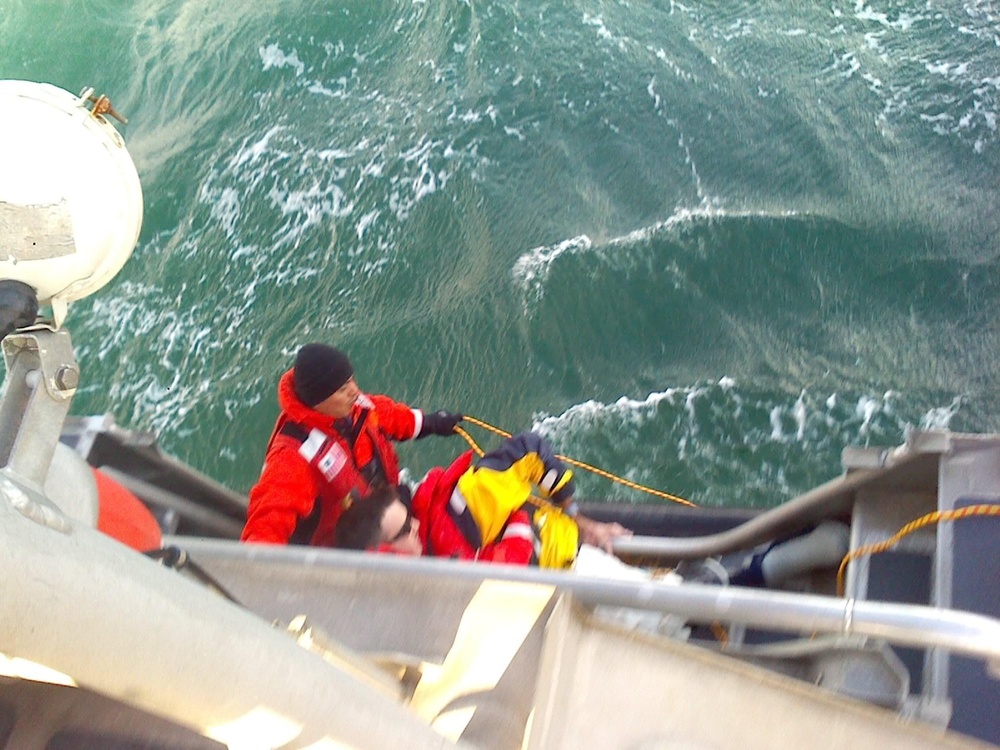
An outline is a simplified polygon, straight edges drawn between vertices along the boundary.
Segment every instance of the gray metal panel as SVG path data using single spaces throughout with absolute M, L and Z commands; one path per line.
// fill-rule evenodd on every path
M 679 750 L 773 750 L 777 748 L 803 748 L 809 750 L 893 750 L 982 748 L 981 744 L 921 723 L 900 721 L 897 713 L 878 709 L 686 644 L 652 639 L 593 623 L 579 608 L 570 610 L 568 599 L 559 600 L 549 626 L 558 633 L 547 639 L 528 750 L 577 750 L 584 748 L 635 750 L 675 748 Z
M 354 650 L 365 653 L 396 653 L 425 661 L 440 662 L 449 652 L 464 611 L 480 586 L 480 581 L 454 580 L 421 580 L 361 570 L 305 567 L 294 569 L 257 560 L 216 558 L 199 551 L 193 557 L 242 604 L 266 619 L 288 621 L 304 613 L 327 634 Z
M 1000 517 L 985 516 L 962 519 L 953 523 L 953 561 L 952 602 L 954 607 L 1000 618 L 1000 540 Z M 950 727 L 955 730 L 1000 745 L 1000 714 L 997 696 L 1000 691 L 1000 681 L 979 661 L 953 655 L 950 663 L 949 690 L 953 705 L 953 713 Z M 957 500 L 956 509 L 978 504 L 1000 505 L 995 500 L 970 498 Z
M 872 557 L 869 561 L 869 572 L 868 597 L 874 600 L 916 604 L 926 604 L 930 601 L 932 560 L 930 555 L 900 551 L 893 551 Z M 923 689 L 923 677 L 926 654 L 925 650 L 897 647 L 893 649 L 908 669 L 911 679 L 911 686 L 914 693 L 921 693 Z
M 957 434 L 949 437 L 949 450 L 941 459 L 938 511 L 950 511 L 960 499 L 972 497 L 997 499 L 1000 486 L 1000 437 L 994 434 L 984 435 Z M 953 558 L 954 536 L 957 523 L 938 523 L 935 528 L 937 539 L 937 554 L 934 585 L 935 605 L 944 608 L 952 608 Z M 929 659 L 929 678 L 935 696 L 948 696 L 950 689 L 949 675 L 951 660 L 947 651 L 938 648 Z

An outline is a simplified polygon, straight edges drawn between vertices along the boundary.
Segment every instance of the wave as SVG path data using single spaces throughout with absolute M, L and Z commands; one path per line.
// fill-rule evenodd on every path
M 769 214 L 708 211 L 690 213 L 599 245 L 585 237 L 526 253 L 514 267 L 531 333 L 532 349 L 540 363 L 567 362 L 589 383 L 644 382 L 642 368 L 674 382 L 728 369 L 726 360 L 741 362 L 737 375 L 788 384 L 843 379 L 854 384 L 885 382 L 887 388 L 918 385 L 974 391 L 991 390 L 992 351 L 1000 332 L 994 318 L 1000 311 L 995 291 L 1000 283 L 1000 262 L 977 263 L 949 257 L 948 250 L 917 230 L 889 227 L 865 230 L 822 217 L 776 212 Z
M 773 506 L 839 474 L 841 452 L 848 446 L 892 447 L 901 443 L 912 429 L 946 429 L 961 420 L 967 402 L 965 397 L 889 391 L 885 393 L 802 391 L 796 396 L 763 389 L 726 376 L 717 381 L 671 388 L 637 399 L 623 397 L 608 403 L 592 400 L 577 404 L 557 415 L 536 414 L 533 427 L 551 439 L 561 453 L 600 468 L 628 466 L 624 479 L 679 496 L 701 505 L 732 505 Z M 653 495 L 615 485 L 585 472 L 577 472 L 583 496 L 612 497 L 621 502 L 661 502 Z
M 528 250 L 517 258 L 511 269 L 511 275 L 515 285 L 521 289 L 525 298 L 525 312 L 530 314 L 530 302 L 540 300 L 544 293 L 544 286 L 552 266 L 559 257 L 565 254 L 592 252 L 600 254 L 613 252 L 617 249 L 650 242 L 657 237 L 666 235 L 687 225 L 711 222 L 718 219 L 775 219 L 797 216 L 799 212 L 792 210 L 771 212 L 730 210 L 713 206 L 711 200 L 707 200 L 703 206 L 698 208 L 679 208 L 667 219 L 597 244 L 588 235 L 582 235 L 562 241 L 551 246 L 541 246 Z
M 591 401 L 609 435 L 584 434 L 608 465 L 655 478 L 701 497 L 739 501 L 744 488 L 759 502 L 835 472 L 839 443 L 892 438 L 940 409 L 950 425 L 1000 426 L 1000 390 L 994 382 L 1000 339 L 1000 253 L 996 187 L 1000 77 L 995 13 L 989 3 L 775 4 L 563 4 L 386 2 L 335 6 L 315 0 L 228 5 L 217 0 L 143 0 L 125 10 L 66 3 L 64 16 L 87 18 L 90 38 L 17 2 L 0 15 L 0 75 L 49 81 L 75 92 L 94 84 L 131 119 L 123 133 L 140 171 L 146 202 L 144 230 L 132 261 L 98 298 L 73 305 L 69 318 L 85 378 L 75 409 L 115 413 L 130 426 L 160 430 L 165 446 L 219 480 L 244 489 L 255 475 L 274 416 L 274 383 L 300 343 L 317 338 L 349 348 L 367 384 L 421 404 L 454 406 L 527 424 L 532 414 L 583 414 Z M 649 445 L 661 446 L 662 462 L 645 455 Z

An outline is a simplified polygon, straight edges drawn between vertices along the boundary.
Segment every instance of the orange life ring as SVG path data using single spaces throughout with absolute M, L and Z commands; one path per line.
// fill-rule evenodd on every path
M 98 515 L 97 526 L 98 530 L 136 550 L 142 552 L 160 548 L 162 540 L 161 530 L 151 511 L 141 502 L 137 496 L 121 484 L 97 469 L 93 469 L 98 495 Z

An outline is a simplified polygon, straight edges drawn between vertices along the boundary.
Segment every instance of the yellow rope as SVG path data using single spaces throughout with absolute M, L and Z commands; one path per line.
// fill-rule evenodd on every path
M 905 525 L 891 537 L 883 541 L 862 546 L 848 553 L 843 559 L 837 572 L 837 589 L 839 597 L 844 595 L 844 576 L 848 563 L 861 556 L 878 554 L 888 550 L 905 536 L 927 526 L 941 522 L 958 520 L 972 516 L 1000 516 L 1000 504 L 979 504 L 949 511 L 937 511 L 924 515 Z
M 557 458 L 572 466 L 592 472 L 609 480 L 640 491 L 683 505 L 691 507 L 697 507 L 694 503 L 683 498 L 645 486 L 617 476 L 582 462 L 557 454 Z M 465 415 L 464 420 L 505 438 L 510 438 L 511 434 L 473 417 Z M 484 453 L 467 432 L 461 428 L 456 426 L 455 431 L 465 439 L 480 458 Z
M 480 457 L 484 456 L 485 452 L 481 449 L 471 436 L 462 427 L 455 426 L 454 431 L 465 439 L 475 453 Z M 466 419 L 470 419 L 467 416 Z
M 727 628 L 723 624 L 718 621 L 715 621 L 710 624 L 710 628 L 717 641 L 724 647 L 729 643 L 729 634 Z

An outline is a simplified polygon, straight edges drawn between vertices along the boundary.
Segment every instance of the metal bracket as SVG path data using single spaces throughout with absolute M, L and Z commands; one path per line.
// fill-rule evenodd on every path
M 40 329 L 9 334 L 2 343 L 7 372 L 3 396 L 0 402 L 0 465 L 9 477 L 41 491 L 79 380 L 79 370 L 68 331 Z

